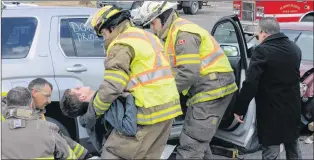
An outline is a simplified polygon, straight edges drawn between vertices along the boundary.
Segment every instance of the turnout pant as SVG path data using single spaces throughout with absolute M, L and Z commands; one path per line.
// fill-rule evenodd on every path
M 302 159 L 301 150 L 300 151 L 298 140 L 295 141 L 291 143 L 284 143 L 284 145 L 286 153 L 286 159 Z M 267 159 L 271 160 L 280 159 L 280 145 L 273 145 L 269 146 L 263 146 L 262 149 L 262 159 Z
M 101 156 L 102 159 L 160 159 L 163 151 L 167 143 L 168 138 L 170 134 L 173 121 L 173 119 L 151 125 L 143 126 L 139 126 L 135 137 L 130 137 L 126 136 L 114 129 L 106 141 L 102 149 L 103 150 Z
M 222 98 L 211 101 L 200 103 L 195 104 L 189 107 L 188 107 L 182 132 L 180 136 L 180 144 L 177 148 L 177 154 L 176 159 L 189 159 L 193 158 L 200 159 L 212 159 L 212 153 L 209 144 L 215 134 L 218 127 L 224 114 L 224 113 L 228 106 L 233 96 L 233 93 Z

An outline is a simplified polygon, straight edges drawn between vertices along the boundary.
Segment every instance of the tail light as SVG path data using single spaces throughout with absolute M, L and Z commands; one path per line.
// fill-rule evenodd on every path
M 256 7 L 256 17 L 264 17 L 264 7 Z
M 233 10 L 234 14 L 235 14 L 239 15 L 240 13 L 240 5 L 238 4 L 234 4 L 233 6 Z

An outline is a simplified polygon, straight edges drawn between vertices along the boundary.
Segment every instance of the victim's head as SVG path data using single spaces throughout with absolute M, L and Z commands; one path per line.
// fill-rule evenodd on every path
M 83 115 L 87 110 L 89 101 L 90 101 L 94 93 L 94 91 L 89 88 L 91 87 L 82 86 L 84 87 L 75 87 L 77 88 L 68 89 L 65 91 L 63 96 L 60 102 L 60 108 L 63 114 L 69 117 L 75 118 L 76 117 Z

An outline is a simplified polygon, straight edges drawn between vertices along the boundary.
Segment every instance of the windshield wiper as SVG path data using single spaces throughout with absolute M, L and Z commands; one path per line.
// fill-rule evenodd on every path
M 302 32 L 301 31 L 295 39 L 294 38 L 294 43 L 296 43 L 296 42 L 299 38 L 301 36 Z

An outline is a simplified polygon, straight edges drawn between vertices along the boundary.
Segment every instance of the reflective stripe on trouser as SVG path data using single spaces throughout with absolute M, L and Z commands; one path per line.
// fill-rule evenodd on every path
M 153 38 L 151 34 L 147 34 L 147 31 L 144 31 L 144 34 L 142 34 L 138 32 L 128 32 L 122 35 L 117 38 L 118 39 L 130 38 L 141 39 L 145 41 L 149 41 L 148 42 L 153 45 L 152 46 L 155 52 L 155 61 L 154 65 L 155 67 L 162 66 L 162 61 L 160 56 L 164 56 L 164 51 L 161 49 L 163 48 L 159 42 L 158 44 L 154 38 Z
M 150 108 L 138 107 L 137 120 L 137 124 L 144 125 L 149 125 L 161 122 L 167 120 L 172 119 L 178 116 L 179 115 L 183 114 L 181 108 L 180 101 L 179 99 L 162 105 L 151 107 Z
M 226 86 L 209 91 L 205 92 L 201 92 L 197 94 L 190 98 L 187 102 L 187 106 L 190 106 L 197 103 L 209 101 L 224 97 L 225 96 L 235 92 L 238 88 L 235 82 L 231 84 Z
M 84 151 L 84 147 L 77 143 L 73 151 L 74 151 L 74 155 L 75 154 L 77 158 L 79 158 L 83 155 Z M 82 158 L 84 158 L 83 156 Z
M 182 132 L 180 136 L 180 140 L 179 144 L 180 144 L 177 148 L 177 154 L 176 159 L 212 159 L 211 152 L 209 144 L 216 132 L 223 116 L 231 100 L 232 100 L 233 94 L 224 97 L 216 100 L 200 103 L 194 104 L 190 107 L 187 108 L 187 110 Z

